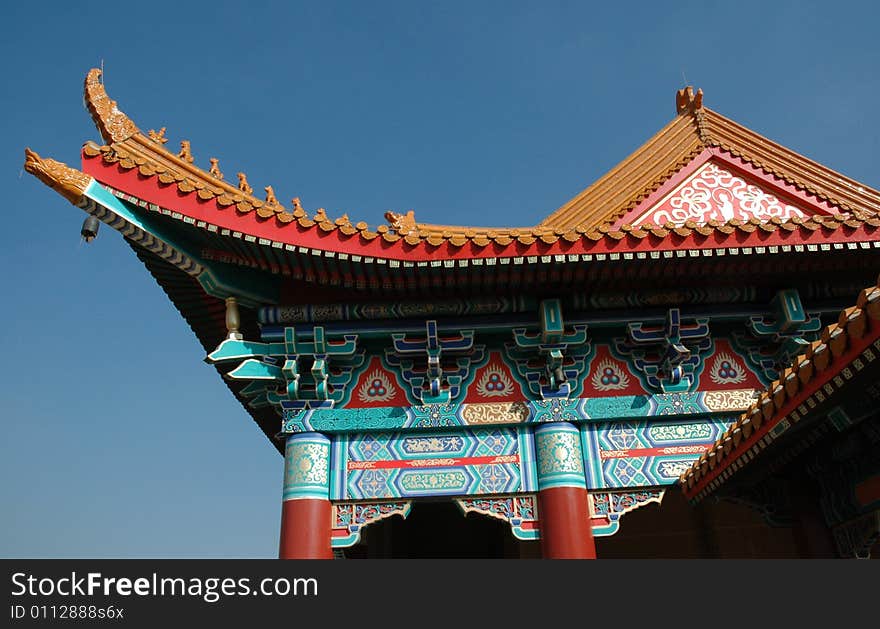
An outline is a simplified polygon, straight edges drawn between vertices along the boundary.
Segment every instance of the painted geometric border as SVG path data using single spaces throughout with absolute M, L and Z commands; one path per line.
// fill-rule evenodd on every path
M 491 427 L 486 428 L 424 433 L 385 432 L 338 435 L 333 438 L 330 495 L 332 500 L 382 500 L 402 498 L 477 495 L 486 495 L 534 491 L 536 487 L 533 436 L 526 428 Z
M 281 432 L 285 434 L 303 432 L 341 433 L 369 431 L 385 431 L 541 423 L 557 421 L 580 422 L 598 422 L 630 418 L 685 416 L 746 410 L 754 399 L 752 389 L 594 398 L 555 399 L 539 401 L 474 404 L 433 404 L 405 407 L 290 409 L 284 411 Z
M 589 489 L 613 489 L 670 485 L 677 482 L 682 471 L 688 468 L 723 434 L 734 420 L 732 416 L 669 422 L 626 421 L 602 423 L 585 423 L 580 426 L 586 469 L 587 485 Z

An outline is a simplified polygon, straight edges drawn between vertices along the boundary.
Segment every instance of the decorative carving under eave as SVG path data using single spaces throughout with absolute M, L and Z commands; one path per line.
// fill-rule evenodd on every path
M 151 128 L 148 132 L 149 137 L 153 142 L 164 145 L 169 140 L 165 137 L 166 127 L 162 127 L 158 132 L 152 129 Z
M 687 86 L 677 91 L 676 96 L 676 109 L 678 114 L 689 112 L 695 112 L 702 109 L 703 94 L 702 89 L 698 89 L 695 95 L 692 86 Z
M 253 193 L 253 189 L 248 183 L 247 178 L 245 174 L 241 172 L 237 173 L 238 181 L 238 188 L 243 192 L 249 195 Z
M 118 109 L 116 101 L 110 99 L 100 79 L 102 73 L 101 69 L 94 68 L 89 71 L 85 81 L 84 98 L 88 109 L 99 131 L 106 142 L 121 142 L 140 132 L 134 122 Z
M 49 158 L 42 158 L 35 152 L 26 147 L 24 168 L 27 172 L 35 176 L 48 186 L 60 194 L 74 205 L 78 205 L 91 179 L 90 176 L 63 163 Z
M 189 163 L 193 163 L 194 159 L 192 155 L 190 142 L 187 140 L 183 140 L 180 144 L 181 149 L 178 155 L 178 157 Z
M 210 162 L 211 166 L 209 171 L 211 175 L 215 178 L 222 181 L 224 177 L 219 168 L 219 160 L 216 158 L 210 158 Z
M 384 216 L 389 223 L 392 229 L 400 236 L 405 236 L 417 231 L 417 225 L 414 216 L 414 210 L 409 210 L 406 214 L 402 214 L 391 211 L 387 211 Z

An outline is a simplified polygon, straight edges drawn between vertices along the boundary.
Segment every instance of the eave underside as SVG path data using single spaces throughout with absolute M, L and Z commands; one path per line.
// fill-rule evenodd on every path
M 126 243 L 131 247 L 186 322 L 207 354 L 214 350 L 225 337 L 225 301 L 206 294 L 198 281 L 151 252 L 126 239 Z M 245 384 L 227 379 L 226 375 L 235 365 L 228 363 L 213 364 L 225 384 L 278 451 L 283 454 L 283 447 L 275 437 L 279 431 L 280 419 L 274 410 L 267 408 L 254 409 L 248 406 L 247 399 L 237 393 Z M 241 331 L 248 338 L 260 338 L 255 312 L 241 307 Z

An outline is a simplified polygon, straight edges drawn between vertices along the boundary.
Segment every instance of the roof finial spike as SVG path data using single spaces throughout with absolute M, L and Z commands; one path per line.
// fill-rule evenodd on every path
M 223 180 L 224 177 L 222 173 L 219 168 L 219 162 L 218 158 L 213 158 L 209 158 L 211 166 L 209 172 L 213 177 L 219 180 Z
M 180 144 L 181 148 L 178 157 L 189 163 L 193 163 L 194 159 L 192 155 L 191 150 L 190 142 L 187 140 L 183 140 Z
M 241 191 L 249 195 L 253 193 L 253 189 L 248 183 L 245 173 L 240 172 L 237 173 L 238 181 L 238 186 Z
M 678 114 L 691 113 L 702 109 L 703 94 L 702 89 L 698 89 L 695 95 L 692 85 L 678 90 L 676 94 L 676 109 Z

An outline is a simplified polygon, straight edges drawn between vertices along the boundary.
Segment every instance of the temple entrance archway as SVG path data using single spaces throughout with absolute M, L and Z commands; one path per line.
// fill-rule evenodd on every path
M 390 517 L 364 528 L 360 542 L 344 551 L 345 558 L 515 558 L 540 556 L 539 542 L 525 542 L 515 538 L 507 522 L 475 513 L 466 514 L 451 500 L 435 501 L 419 500 L 413 502 L 412 508 L 406 519 L 399 517 Z

